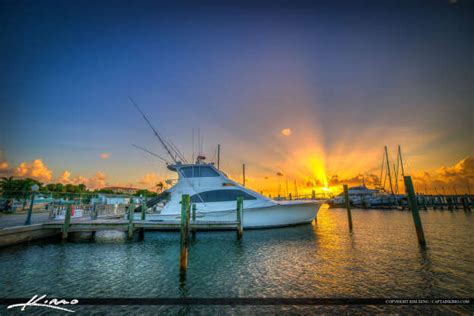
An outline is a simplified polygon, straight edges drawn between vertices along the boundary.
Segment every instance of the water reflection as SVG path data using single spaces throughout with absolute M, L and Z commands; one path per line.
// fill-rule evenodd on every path
M 310 225 L 275 229 L 245 231 L 242 240 L 236 241 L 235 232 L 198 232 L 195 241 L 190 242 L 188 269 L 185 277 L 179 275 L 179 234 L 171 232 L 146 232 L 145 241 L 108 244 L 92 243 L 40 244 L 5 249 L 0 252 L 0 296 L 11 297 L 42 293 L 63 297 L 295 297 L 467 297 L 472 296 L 474 285 L 474 247 L 472 240 L 473 218 L 463 212 L 422 212 L 422 217 L 428 248 L 419 248 L 410 212 L 357 210 L 352 211 L 354 231 L 349 233 L 346 210 L 322 209 L 317 220 Z M 193 309 L 175 307 L 172 312 L 185 314 Z M 271 307 L 262 308 L 261 313 L 282 312 Z M 216 310 L 210 307 L 200 311 L 206 313 Z M 378 307 L 370 312 L 388 311 Z

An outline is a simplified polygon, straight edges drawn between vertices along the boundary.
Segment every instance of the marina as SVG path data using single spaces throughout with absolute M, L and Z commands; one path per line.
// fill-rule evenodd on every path
M 310 315 L 474 315 L 474 193 L 473 107 L 473 56 L 474 3 L 467 0 L 332 1 L 122 1 L 0 0 L 0 104 L 0 316 L 10 315 Z

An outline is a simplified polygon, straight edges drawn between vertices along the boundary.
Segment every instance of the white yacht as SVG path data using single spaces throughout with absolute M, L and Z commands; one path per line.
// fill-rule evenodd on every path
M 178 222 L 181 217 L 181 205 L 182 195 L 186 194 L 190 196 L 191 203 L 196 207 L 196 220 L 207 221 L 235 221 L 237 217 L 236 210 L 238 196 L 243 198 L 243 228 L 258 228 L 277 227 L 309 223 L 314 220 L 321 205 L 319 201 L 275 201 L 253 191 L 229 179 L 226 174 L 219 170 L 211 163 L 206 163 L 204 156 L 198 155 L 196 162 L 189 164 L 183 155 L 172 142 L 166 140 L 153 126 L 143 112 L 134 101 L 129 99 L 153 131 L 156 137 L 166 151 L 171 162 L 148 150 L 135 145 L 135 147 L 155 156 L 166 163 L 168 169 L 178 174 L 178 180 L 175 185 L 155 198 L 147 202 L 147 206 L 156 209 L 155 213 L 147 214 L 147 220 L 168 221 Z M 139 214 L 135 214 L 135 218 L 139 219 Z
M 371 200 L 376 198 L 376 196 L 379 192 L 379 190 L 370 189 L 365 186 L 366 185 L 362 185 L 360 186 L 351 187 L 348 189 L 349 199 L 352 204 L 361 204 L 365 201 L 366 202 L 372 201 Z M 344 192 L 342 192 L 334 198 L 331 202 L 335 204 L 343 204 L 345 203 Z
M 213 165 L 198 159 L 195 164 L 179 164 L 168 165 L 168 169 L 177 172 L 178 178 L 176 184 L 152 202 L 161 205 L 156 213 L 147 214 L 147 220 L 168 221 L 180 221 L 182 194 L 189 194 L 191 203 L 196 205 L 196 220 L 211 221 L 236 221 L 236 201 L 239 196 L 243 197 L 243 228 L 259 228 L 278 227 L 309 223 L 314 220 L 321 205 L 318 201 L 311 200 L 307 201 L 275 201 L 249 189 L 228 178 L 226 174 L 219 170 Z M 138 218 L 139 214 L 134 215 Z

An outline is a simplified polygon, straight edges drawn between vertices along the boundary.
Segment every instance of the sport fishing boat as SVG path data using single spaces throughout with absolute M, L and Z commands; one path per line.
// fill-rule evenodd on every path
M 178 180 L 175 185 L 150 202 L 159 206 L 156 213 L 147 214 L 147 220 L 168 221 L 175 221 L 180 220 L 181 212 L 181 199 L 183 194 L 189 194 L 191 203 L 196 206 L 196 220 L 211 221 L 236 221 L 236 203 L 237 197 L 243 197 L 243 227 L 248 228 L 257 228 L 278 227 L 309 223 L 314 220 L 321 205 L 319 201 L 311 200 L 275 201 L 247 188 L 228 178 L 226 174 L 219 170 L 211 163 L 206 163 L 202 160 L 198 159 L 195 164 L 177 164 L 169 165 L 168 169 L 177 172 Z
M 277 227 L 309 223 L 314 220 L 321 205 L 319 201 L 311 200 L 275 201 L 249 189 L 232 180 L 212 163 L 205 163 L 205 156 L 199 155 L 194 163 L 188 163 L 184 156 L 173 143 L 165 139 L 159 134 L 145 115 L 131 98 L 132 103 L 142 115 L 169 156 L 170 161 L 148 150 L 135 145 L 136 148 L 143 150 L 165 162 L 168 169 L 177 173 L 178 177 L 177 182 L 172 187 L 146 203 L 148 208 L 153 208 L 155 212 L 147 214 L 147 220 L 166 221 L 179 221 L 181 216 L 181 201 L 184 194 L 189 195 L 191 204 L 196 208 L 196 220 L 207 221 L 235 221 L 237 216 L 236 206 L 238 197 L 243 197 L 243 228 L 260 228 Z M 140 214 L 134 214 L 138 220 Z

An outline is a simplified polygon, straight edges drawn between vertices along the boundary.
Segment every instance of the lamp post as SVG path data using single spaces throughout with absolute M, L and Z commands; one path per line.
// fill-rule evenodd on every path
M 31 196 L 31 200 L 27 216 L 25 223 L 25 225 L 31 225 L 31 220 L 33 208 L 35 195 L 38 190 L 39 190 L 39 186 L 36 184 L 35 184 L 31 186 L 32 193 Z

